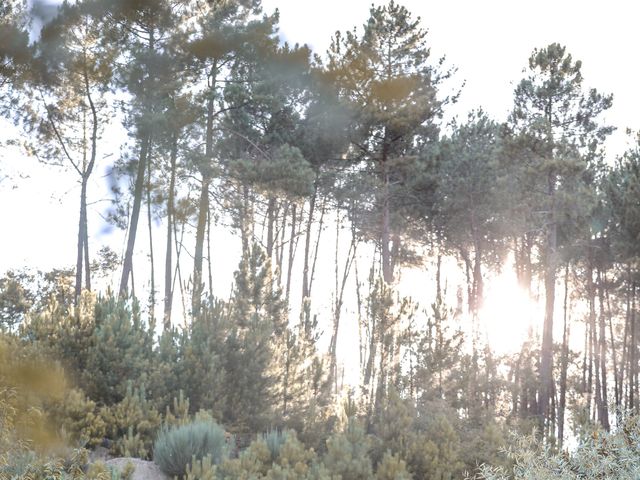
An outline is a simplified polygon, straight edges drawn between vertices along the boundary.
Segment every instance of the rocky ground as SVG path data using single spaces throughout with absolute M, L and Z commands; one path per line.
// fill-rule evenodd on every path
M 161 471 L 158 466 L 152 462 L 134 458 L 114 458 L 105 462 L 108 467 L 112 467 L 120 471 L 124 470 L 128 463 L 134 464 L 135 470 L 131 480 L 170 480 L 168 476 Z

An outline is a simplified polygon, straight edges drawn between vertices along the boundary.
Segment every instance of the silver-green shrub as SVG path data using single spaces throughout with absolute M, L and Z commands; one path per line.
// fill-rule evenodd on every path
M 208 456 L 215 465 L 228 456 L 228 446 L 226 442 L 224 429 L 212 420 L 200 420 L 177 427 L 166 427 L 161 430 L 155 442 L 153 455 L 154 461 L 162 471 L 172 477 L 183 477 L 187 472 L 187 467 L 191 464 L 193 459 L 200 460 Z

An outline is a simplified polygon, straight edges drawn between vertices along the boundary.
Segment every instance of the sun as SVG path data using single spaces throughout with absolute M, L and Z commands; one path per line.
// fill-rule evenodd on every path
M 535 324 L 535 319 L 539 316 L 540 306 L 530 295 L 527 291 L 520 286 L 512 269 L 506 268 L 502 272 L 487 280 L 483 305 L 479 312 L 480 330 L 486 337 L 487 342 L 495 353 L 504 354 L 514 353 L 519 350 L 522 344 L 528 337 L 531 326 Z

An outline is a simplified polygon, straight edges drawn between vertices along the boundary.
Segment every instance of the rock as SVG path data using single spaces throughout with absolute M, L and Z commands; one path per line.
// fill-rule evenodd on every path
M 163 473 L 156 464 L 152 462 L 134 458 L 115 458 L 104 462 L 109 467 L 113 467 L 122 472 L 128 463 L 134 464 L 135 470 L 131 480 L 170 480 L 170 477 Z
M 98 461 L 102 461 L 104 462 L 112 458 L 109 453 L 109 449 L 103 446 L 99 446 L 89 453 L 89 462 L 94 463 Z

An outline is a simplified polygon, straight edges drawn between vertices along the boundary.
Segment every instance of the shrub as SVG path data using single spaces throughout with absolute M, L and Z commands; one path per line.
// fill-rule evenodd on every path
M 281 447 L 286 441 L 289 433 L 277 430 L 272 430 L 262 435 L 271 454 L 271 460 L 274 461 L 279 456 Z
M 160 413 L 156 410 L 151 401 L 148 400 L 144 386 L 135 389 L 129 382 L 125 398 L 120 402 L 109 407 L 102 407 L 101 416 L 107 426 L 107 436 L 114 441 L 111 447 L 111 454 L 117 456 L 135 456 L 147 459 L 155 437 L 162 420 Z
M 620 425 L 609 433 L 597 430 L 581 439 L 572 451 L 557 451 L 550 445 L 542 443 L 535 435 L 523 436 L 514 435 L 508 450 L 508 455 L 515 464 L 510 468 L 482 465 L 474 480 L 579 480 L 584 479 L 635 480 L 640 478 L 640 416 L 625 416 Z
M 191 423 L 177 427 L 171 428 L 164 427 L 159 434 L 154 445 L 154 461 L 162 471 L 171 476 L 183 477 L 187 472 L 187 467 L 191 465 L 193 459 L 201 460 L 209 456 L 214 464 L 218 464 L 228 453 L 224 429 L 212 421 L 196 421 Z

